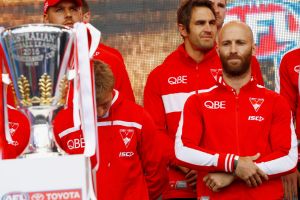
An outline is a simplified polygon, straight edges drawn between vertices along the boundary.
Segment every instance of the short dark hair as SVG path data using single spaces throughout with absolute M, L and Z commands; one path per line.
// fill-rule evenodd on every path
M 86 0 L 82 0 L 82 13 L 84 14 L 90 11 L 90 8 Z
M 184 25 L 184 26 L 188 33 L 189 31 L 190 33 L 190 28 L 189 26 L 191 18 L 192 13 L 192 9 L 195 7 L 205 7 L 211 10 L 215 17 L 216 17 L 215 11 L 212 4 L 209 0 L 186 0 L 184 1 L 183 1 L 177 11 L 177 24 L 181 24 Z

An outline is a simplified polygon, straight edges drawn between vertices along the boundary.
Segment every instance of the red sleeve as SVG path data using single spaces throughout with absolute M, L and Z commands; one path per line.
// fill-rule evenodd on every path
M 74 128 L 73 117 L 73 110 L 71 109 L 64 109 L 59 112 L 56 116 L 53 121 L 53 130 L 56 142 L 57 142 L 60 148 L 68 154 L 82 154 L 84 150 L 84 146 L 85 144 L 83 138 L 81 129 L 78 129 L 80 130 Z
M 258 83 L 259 84 L 263 86 L 264 86 L 264 82 L 263 77 L 261 71 L 260 65 L 256 57 L 254 56 L 252 56 L 251 65 L 252 74 L 255 78 Z
M 273 108 L 272 123 L 270 129 L 270 133 L 269 140 L 271 147 L 271 154 L 265 155 L 261 158 L 257 160 L 259 166 L 267 175 L 271 176 L 280 176 L 292 172 L 296 166 L 297 162 L 297 141 L 293 125 L 292 126 L 291 112 L 288 104 L 284 98 L 279 95 Z
M 151 200 L 156 200 L 161 195 L 165 188 L 168 184 L 167 163 L 163 156 L 163 149 L 160 142 L 158 142 L 158 136 L 159 132 L 158 132 L 152 119 L 148 113 L 144 111 L 143 115 L 143 119 L 140 148 L 140 155 L 146 181 L 148 187 L 149 195 Z
M 284 56 L 280 64 L 279 72 L 280 78 L 280 94 L 285 97 L 289 104 L 292 110 L 293 115 L 295 118 L 296 112 L 298 95 L 299 95 L 298 90 L 298 88 L 293 85 L 292 80 L 293 80 L 289 72 L 289 60 L 287 56 Z
M 198 95 L 191 95 L 185 104 L 181 117 L 176 135 L 175 146 L 175 154 L 178 161 L 181 165 L 199 170 L 216 171 L 233 172 L 233 168 L 234 158 L 237 155 L 231 154 L 221 154 L 199 147 L 200 142 L 202 138 L 203 133 L 204 125 L 202 114 L 201 104 L 199 102 Z
M 2 159 L 3 155 L 2 156 L 3 150 L 3 149 L 5 138 L 4 120 L 4 112 L 3 107 L 4 109 L 3 102 L 3 92 L 2 75 L 0 78 L 0 133 L 1 131 L 0 138 L 0 160 Z M 0 57 L 1 61 L 3 59 L 3 55 L 1 49 L 0 51 Z M 0 74 L 2 74 L 2 67 L 3 67 L 1 63 L 0 65 Z
M 174 141 L 168 136 L 167 129 L 167 125 L 165 111 L 162 99 L 162 95 L 160 89 L 160 85 L 158 80 L 158 77 L 155 71 L 152 71 L 148 77 L 147 80 L 144 91 L 144 106 L 145 108 L 151 116 L 155 123 L 157 127 L 160 134 L 159 133 L 160 140 L 164 147 L 165 148 L 166 156 L 169 159 L 174 157 Z

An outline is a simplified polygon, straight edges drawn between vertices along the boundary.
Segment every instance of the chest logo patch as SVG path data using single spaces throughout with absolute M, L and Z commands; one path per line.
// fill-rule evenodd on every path
M 215 80 L 216 82 L 217 80 L 218 75 L 222 73 L 222 69 L 210 69 L 211 73 L 211 74 Z
M 121 129 L 120 132 L 120 134 L 124 143 L 124 144 L 127 149 L 131 141 L 134 134 L 134 130 L 132 129 Z
M 14 136 L 15 132 L 16 132 L 19 126 L 19 123 L 9 122 L 9 131 L 11 136 Z
M 264 99 L 262 98 L 249 98 L 250 101 L 255 111 L 258 112 L 260 108 L 264 101 Z
M 297 73 L 299 73 L 300 71 L 300 65 L 298 65 L 294 67 L 294 71 Z

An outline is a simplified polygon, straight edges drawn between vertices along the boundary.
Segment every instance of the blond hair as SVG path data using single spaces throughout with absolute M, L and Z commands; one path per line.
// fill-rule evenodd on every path
M 94 74 L 95 81 L 96 99 L 98 103 L 98 101 L 100 102 L 104 99 L 106 94 L 113 91 L 115 80 L 112 72 L 109 66 L 106 64 L 98 60 L 93 60 Z

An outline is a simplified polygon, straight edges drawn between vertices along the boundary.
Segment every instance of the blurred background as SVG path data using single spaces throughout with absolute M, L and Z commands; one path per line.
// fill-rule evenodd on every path
M 92 19 L 91 23 L 99 29 L 102 33 L 102 42 L 119 50 L 123 55 L 138 104 L 142 104 L 144 86 L 149 72 L 163 61 L 165 57 L 177 47 L 183 41 L 177 32 L 176 21 L 176 13 L 180 0 L 88 0 L 91 9 Z M 252 27 L 257 47 L 256 55 L 260 62 L 266 87 L 274 90 L 277 79 L 276 75 L 281 58 L 288 51 L 299 46 L 300 40 L 300 0 L 228 0 L 228 5 L 226 21 L 235 20 L 240 20 L 244 21 Z M 43 12 L 43 0 L 0 0 L 0 25 L 5 27 L 30 23 L 37 23 L 42 22 Z

